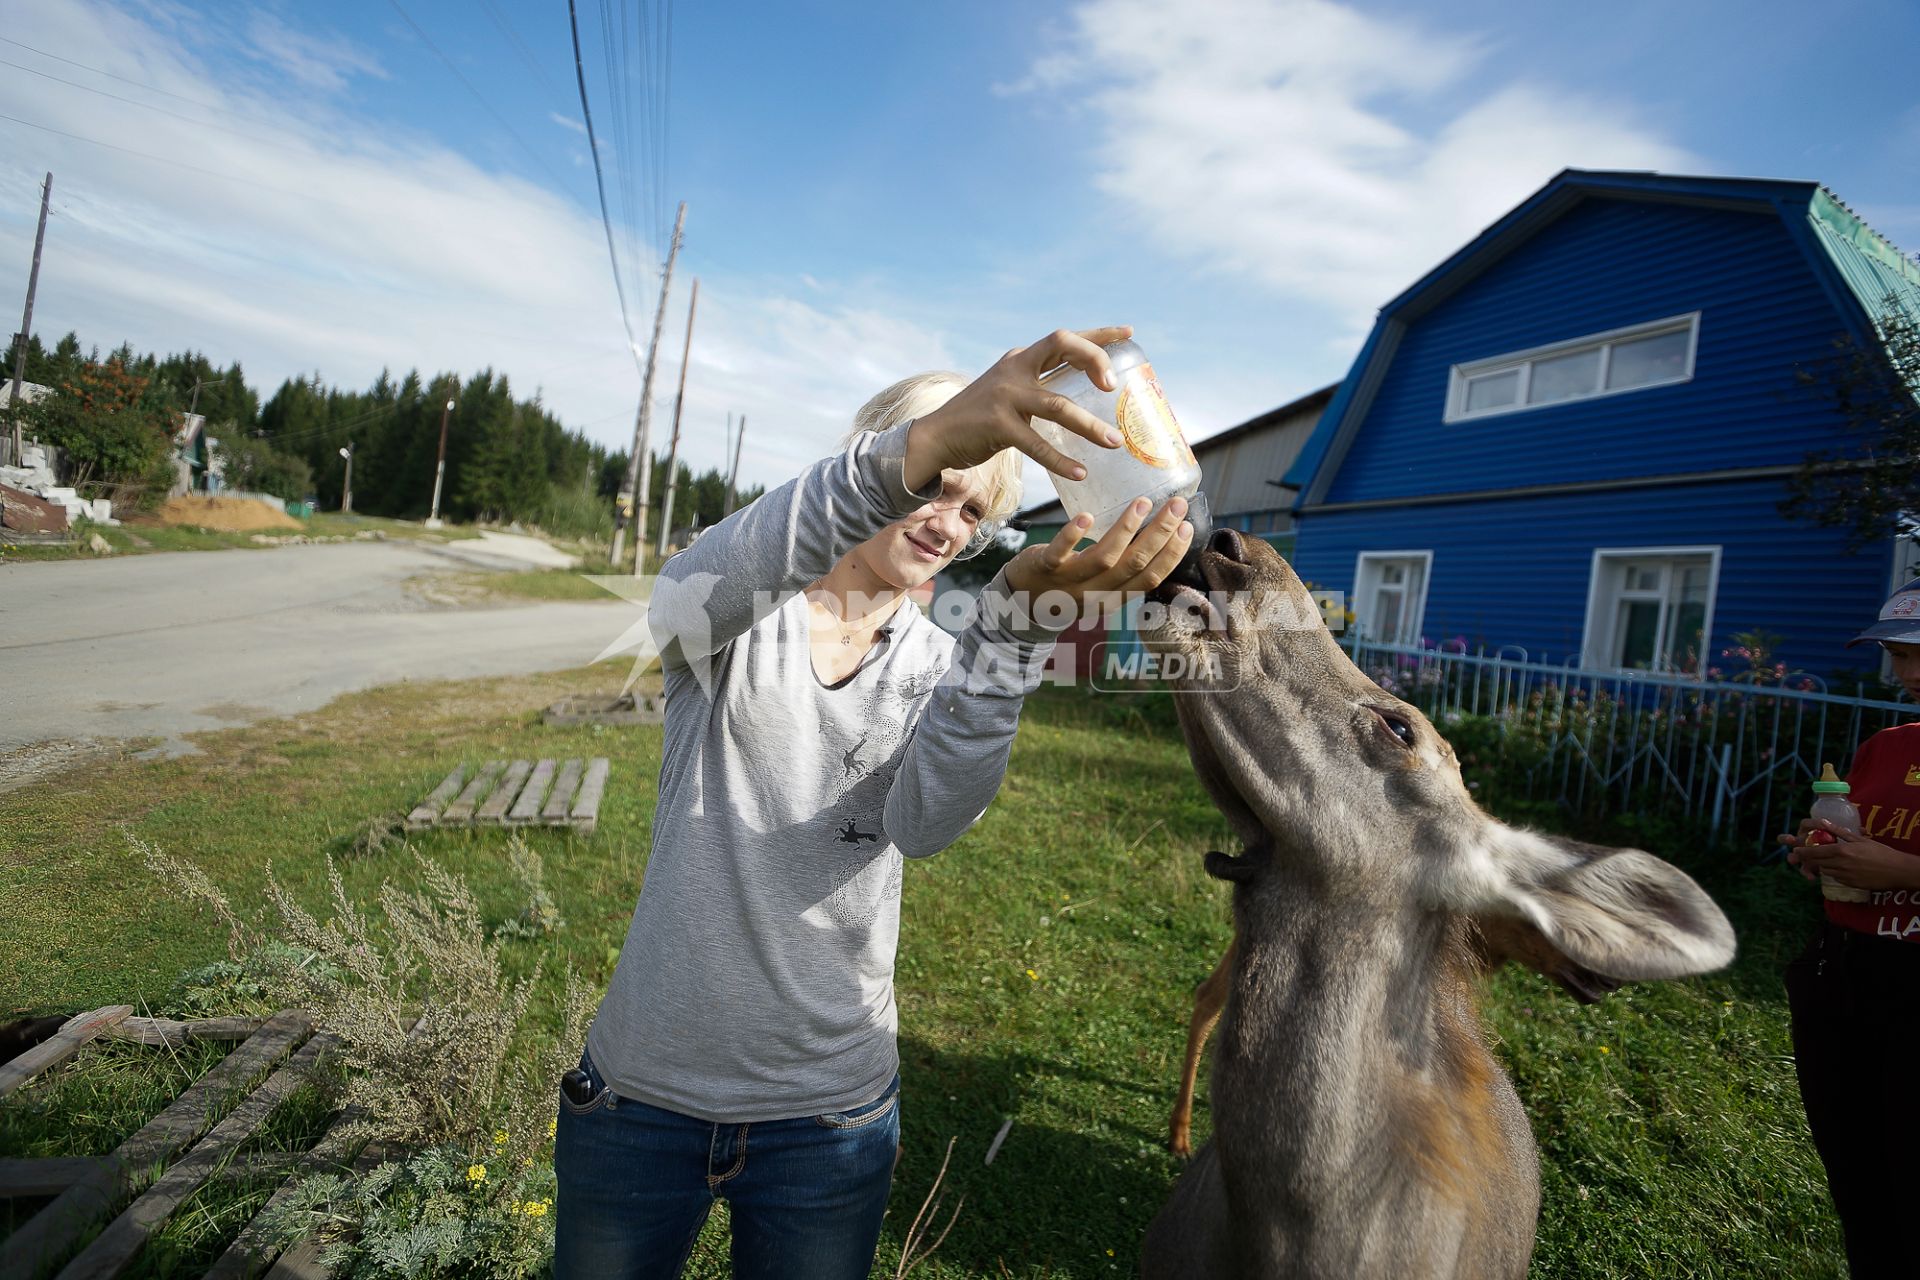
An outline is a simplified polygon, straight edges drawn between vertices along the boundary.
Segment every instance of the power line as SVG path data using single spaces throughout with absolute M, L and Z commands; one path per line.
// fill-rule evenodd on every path
M 519 136 L 488 100 L 468 79 L 397 0 L 388 1 L 426 45 L 500 126 L 502 130 L 518 144 L 555 183 L 558 190 L 566 190 L 567 184 L 524 139 Z
M 159 113 L 199 127 L 215 129 L 278 149 L 286 145 L 283 141 L 269 138 L 213 122 L 199 119 L 153 104 L 122 96 L 103 89 L 67 79 L 1 58 L 0 66 L 12 67 L 40 77 L 148 111 Z
M 307 201 L 317 201 L 345 207 L 360 207 L 346 201 L 261 183 L 108 142 L 58 129 L 31 121 L 0 113 L 0 119 L 55 135 L 141 158 L 170 167 Z
M 214 110 L 225 111 L 221 106 L 164 89 L 146 82 L 132 79 L 55 54 L 0 35 L 0 41 L 65 64 L 192 104 Z
M 627 333 L 629 345 L 638 370 L 640 359 L 614 243 L 612 224 L 608 214 L 603 173 L 589 105 L 582 57 L 580 51 L 577 17 L 574 0 L 568 0 L 569 16 L 576 61 L 576 75 L 582 112 L 587 129 L 603 225 L 623 323 Z
M 547 72 L 518 33 L 510 24 L 493 0 L 482 0 L 483 6 L 496 26 L 516 48 L 521 60 L 534 73 L 557 103 L 564 103 L 564 94 L 548 77 Z

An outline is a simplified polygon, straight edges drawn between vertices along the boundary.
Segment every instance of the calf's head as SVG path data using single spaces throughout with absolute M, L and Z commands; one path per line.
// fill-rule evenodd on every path
M 1309 593 L 1284 559 L 1264 542 L 1225 529 L 1214 534 L 1196 560 L 1205 591 L 1190 581 L 1162 588 L 1160 616 L 1143 618 L 1142 637 L 1160 653 L 1179 656 L 1178 715 L 1194 765 L 1209 794 L 1249 848 L 1263 848 L 1290 879 L 1323 894 L 1385 909 L 1454 912 L 1533 931 L 1574 965 L 1619 979 L 1667 978 L 1719 968 L 1733 958 L 1734 935 L 1723 914 L 1689 876 L 1640 850 L 1606 848 L 1507 826 L 1480 810 L 1462 780 L 1455 753 L 1420 711 L 1374 684 L 1340 649 Z

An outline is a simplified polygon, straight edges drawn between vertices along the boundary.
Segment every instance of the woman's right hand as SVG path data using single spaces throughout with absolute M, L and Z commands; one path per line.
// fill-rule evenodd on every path
M 1085 469 L 1047 442 L 1030 423 L 1034 416 L 1050 420 L 1106 449 L 1123 443 L 1118 431 L 1068 399 L 1040 386 L 1040 376 L 1064 362 L 1080 370 L 1101 389 L 1113 390 L 1114 380 L 1104 346 L 1132 335 L 1127 325 L 1076 332 L 1057 330 L 1029 347 L 1013 349 L 940 408 L 916 420 L 908 436 L 905 477 L 908 488 L 919 493 L 946 469 L 964 469 L 983 464 L 1003 449 L 1014 448 L 1055 473 L 1074 480 L 1084 478 Z

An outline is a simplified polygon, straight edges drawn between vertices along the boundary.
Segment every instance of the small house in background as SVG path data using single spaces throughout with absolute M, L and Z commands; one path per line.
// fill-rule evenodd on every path
M 1193 444 L 1214 525 L 1259 535 L 1285 554 L 1293 552 L 1294 521 L 1291 509 L 1294 492 L 1284 486 L 1284 478 L 1310 437 L 1337 388 L 1330 385 Z M 1106 650 L 1123 654 L 1136 642 L 1122 626 L 1094 621 L 1082 625 L 1063 640 L 1056 664 L 1069 664 L 1082 675 L 1088 673 L 1095 641 L 1111 640 Z M 1057 498 L 1023 511 L 1019 518 L 1028 544 L 1049 541 L 1061 530 L 1068 516 Z
M 217 493 L 224 487 L 223 462 L 218 452 L 219 440 L 207 435 L 205 415 L 184 412 L 174 436 L 174 457 L 176 480 L 170 492 L 172 496 L 194 493 Z
M 1832 364 L 1837 339 L 1875 345 L 1886 300 L 1920 320 L 1920 269 L 1817 183 L 1567 170 L 1389 303 L 1285 480 L 1297 488 L 1295 566 L 1305 580 L 1347 593 L 1361 634 L 1384 643 L 1464 643 L 1594 668 L 1697 671 L 1718 665 L 1742 632 L 1779 635 L 1778 660 L 1816 674 L 1876 666 L 1879 654 L 1843 648 L 1899 581 L 1918 572 L 1912 538 L 1889 537 L 1866 553 L 1847 550 L 1846 532 L 1782 515 L 1788 480 L 1810 453 L 1851 444 L 1831 404 L 1797 376 Z

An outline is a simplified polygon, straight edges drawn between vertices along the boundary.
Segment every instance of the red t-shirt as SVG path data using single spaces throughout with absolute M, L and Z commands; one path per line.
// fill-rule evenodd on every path
M 1920 722 L 1882 730 L 1860 746 L 1849 773 L 1850 800 L 1859 808 L 1865 835 L 1903 853 L 1920 856 Z M 1878 935 L 1920 943 L 1920 889 L 1875 891 L 1870 902 L 1859 903 L 1824 900 L 1827 918 L 1838 925 Z

